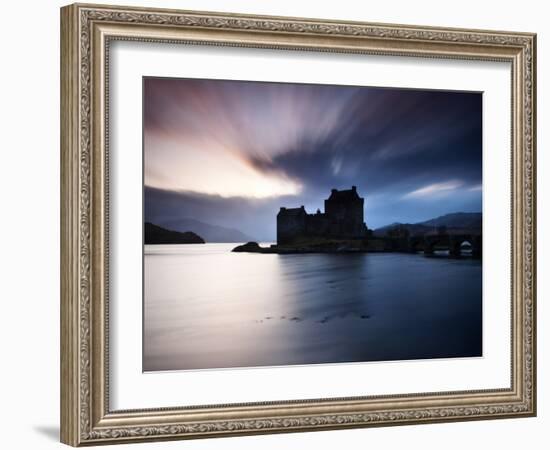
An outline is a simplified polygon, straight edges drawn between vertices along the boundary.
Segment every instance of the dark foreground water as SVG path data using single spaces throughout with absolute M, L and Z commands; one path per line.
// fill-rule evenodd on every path
M 376 254 L 321 254 L 285 255 L 230 253 L 235 244 L 206 244 L 202 245 L 184 245 L 146 246 L 144 262 L 144 356 L 143 367 L 145 371 L 239 367 L 480 356 L 482 352 L 482 314 L 481 263 L 475 260 L 438 258 L 396 253 Z

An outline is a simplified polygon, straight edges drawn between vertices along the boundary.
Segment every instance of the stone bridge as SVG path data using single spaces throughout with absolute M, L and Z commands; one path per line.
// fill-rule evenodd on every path
M 437 247 L 441 248 L 448 249 L 451 256 L 459 257 L 461 254 L 462 244 L 466 242 L 470 244 L 473 258 L 481 258 L 482 254 L 482 235 L 470 233 L 432 233 L 420 236 L 412 236 L 407 239 L 408 251 L 413 252 L 422 251 L 428 255 L 433 254 Z

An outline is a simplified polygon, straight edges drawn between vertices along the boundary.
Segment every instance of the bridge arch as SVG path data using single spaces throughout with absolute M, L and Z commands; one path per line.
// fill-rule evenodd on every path
M 437 235 L 435 236 L 431 236 L 426 239 L 425 244 L 425 254 L 429 255 L 433 255 L 437 250 L 448 250 L 450 254 L 452 250 L 452 245 L 450 241 L 450 237 L 447 235 Z
M 423 237 L 417 237 L 415 238 L 411 238 L 409 242 L 409 251 L 413 253 L 425 252 L 425 241 Z

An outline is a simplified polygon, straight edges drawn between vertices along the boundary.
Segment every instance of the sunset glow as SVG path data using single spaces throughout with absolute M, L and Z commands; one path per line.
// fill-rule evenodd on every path
M 375 227 L 398 221 L 415 222 L 457 211 L 480 211 L 482 203 L 482 97 L 480 93 L 304 84 L 165 78 L 144 78 L 144 173 L 146 218 L 156 223 L 191 218 L 244 231 L 249 235 L 268 240 L 274 237 L 274 216 L 281 206 L 295 207 L 303 205 L 309 210 L 323 209 L 323 202 L 331 188 L 344 189 L 354 185 L 365 197 L 365 214 L 369 226 Z

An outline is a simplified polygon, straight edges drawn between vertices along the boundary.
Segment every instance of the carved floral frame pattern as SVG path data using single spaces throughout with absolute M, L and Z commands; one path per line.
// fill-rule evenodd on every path
M 357 23 L 340 23 L 332 21 L 88 5 L 72 5 L 62 9 L 62 281 L 62 315 L 61 348 L 62 390 L 61 441 L 75 446 L 133 441 L 331 429 L 335 428 L 493 418 L 531 416 L 536 413 L 535 318 L 535 66 L 536 36 L 532 34 Z M 114 39 L 287 49 L 506 61 L 512 62 L 512 101 L 513 225 L 512 380 L 511 389 L 316 400 L 260 403 L 237 405 L 215 405 L 211 407 L 112 412 L 108 406 L 108 336 L 107 267 L 108 241 L 104 230 L 108 225 L 107 164 L 108 111 L 103 109 L 108 85 L 98 74 L 108 66 L 109 42 Z M 113 34 L 98 32 L 100 24 L 122 26 Z M 162 34 L 165 29 L 173 36 L 183 29 L 188 35 L 180 38 Z M 160 30 L 160 37 L 150 33 L 152 29 Z M 198 38 L 194 39 L 192 30 L 200 30 Z

